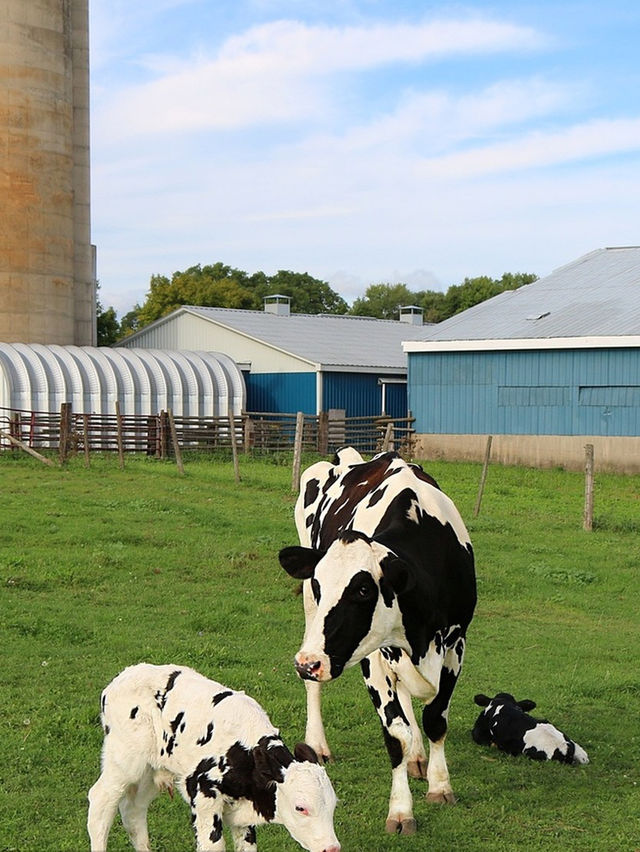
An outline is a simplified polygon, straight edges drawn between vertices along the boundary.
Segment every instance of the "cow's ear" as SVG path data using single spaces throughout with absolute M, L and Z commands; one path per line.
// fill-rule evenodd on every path
M 303 742 L 295 744 L 294 751 L 295 759 L 300 762 L 305 761 L 318 764 L 319 760 L 317 754 L 311 746 Z
M 491 700 L 489 697 L 483 694 L 476 694 L 474 697 L 474 702 L 479 706 L 484 707 L 488 706 Z
M 415 583 L 415 578 L 409 568 L 408 564 L 401 559 L 393 557 L 387 557 L 382 561 L 381 566 L 385 580 L 391 587 L 396 595 L 402 594 L 411 590 Z
M 535 701 L 527 699 L 523 699 L 525 700 L 518 701 L 517 704 L 524 712 L 527 712 L 534 709 L 537 706 Z
M 311 578 L 317 564 L 323 556 L 323 552 L 312 549 L 299 546 L 290 546 L 282 549 L 279 553 L 279 560 L 281 565 L 288 574 L 297 579 L 303 580 Z

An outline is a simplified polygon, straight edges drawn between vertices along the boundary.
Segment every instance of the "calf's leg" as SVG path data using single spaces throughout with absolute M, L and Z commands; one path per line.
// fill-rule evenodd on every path
M 235 852 L 257 852 L 256 833 L 254 825 L 231 827 L 231 833 Z
M 159 792 L 153 780 L 153 772 L 149 766 L 138 783 L 127 790 L 125 796 L 121 799 L 119 807 L 123 825 L 128 834 L 132 844 L 136 852 L 150 852 L 147 819 L 147 812 L 150 804 Z
M 89 835 L 91 852 L 104 852 L 107 848 L 107 839 L 120 801 L 126 792 L 129 782 L 121 777 L 113 776 L 104 771 L 88 793 L 89 805 L 87 827 Z

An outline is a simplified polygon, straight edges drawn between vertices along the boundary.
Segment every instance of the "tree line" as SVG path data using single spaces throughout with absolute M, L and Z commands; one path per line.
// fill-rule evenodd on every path
M 363 296 L 356 299 L 351 306 L 325 282 L 308 274 L 282 270 L 270 276 L 261 271 L 252 274 L 220 263 L 209 265 L 195 265 L 183 271 L 175 271 L 171 277 L 156 274 L 151 277 L 149 290 L 142 305 L 137 304 L 119 320 L 113 307 L 105 308 L 98 302 L 97 318 L 98 330 L 98 344 L 107 347 L 184 305 L 261 310 L 265 296 L 279 294 L 291 297 L 291 312 L 313 314 L 326 313 L 375 317 L 382 319 L 397 319 L 400 306 L 413 305 L 423 308 L 425 322 L 437 323 L 506 290 L 513 290 L 537 280 L 537 275 L 528 273 L 505 273 L 499 280 L 484 276 L 464 279 L 461 284 L 451 285 L 445 292 L 430 290 L 412 290 L 404 283 L 381 283 L 369 285 Z

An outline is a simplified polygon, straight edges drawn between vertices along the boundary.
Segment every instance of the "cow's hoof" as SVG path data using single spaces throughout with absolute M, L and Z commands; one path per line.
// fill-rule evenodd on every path
M 399 820 L 391 818 L 386 821 L 385 829 L 387 833 L 392 834 L 412 835 L 416 833 L 417 829 L 416 819 L 410 818 Z
M 433 793 L 429 792 L 426 797 L 427 801 L 438 804 L 455 804 L 456 800 L 455 796 L 452 791 L 447 792 L 441 792 Z
M 427 780 L 427 770 L 428 762 L 426 758 L 422 757 L 412 760 L 408 760 L 407 769 L 409 777 L 416 779 L 423 780 Z

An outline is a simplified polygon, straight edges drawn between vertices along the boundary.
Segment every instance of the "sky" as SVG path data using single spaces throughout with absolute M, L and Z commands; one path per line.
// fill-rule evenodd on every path
M 350 304 L 373 283 L 405 283 L 412 289 L 445 290 L 469 277 L 527 271 L 542 276 L 588 252 L 608 245 L 640 245 L 640 4 L 633 0 L 590 2 L 552 0 L 437 2 L 402 0 L 90 0 L 92 242 L 96 245 L 101 304 L 115 307 L 120 316 L 145 299 L 151 276 L 218 262 L 253 273 L 294 270 L 325 280 Z

